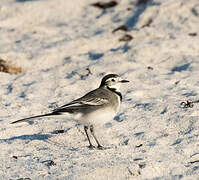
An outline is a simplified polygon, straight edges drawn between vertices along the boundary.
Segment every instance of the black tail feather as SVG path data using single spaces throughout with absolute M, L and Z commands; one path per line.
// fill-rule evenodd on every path
M 20 123 L 18 122 L 23 122 L 27 121 L 31 119 L 39 118 L 48 116 L 59 115 L 59 113 L 55 112 L 50 113 L 41 115 L 38 115 L 26 118 L 17 120 L 18 121 L 11 122 L 11 124 Z

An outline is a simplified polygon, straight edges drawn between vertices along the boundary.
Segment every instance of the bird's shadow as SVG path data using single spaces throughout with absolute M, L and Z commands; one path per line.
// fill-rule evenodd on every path
M 0 139 L 0 142 L 4 142 L 11 143 L 12 141 L 19 140 L 29 140 L 31 141 L 36 140 L 40 140 L 45 141 L 51 137 L 53 136 L 50 134 L 30 134 L 32 135 L 27 134 L 25 135 L 15 136 L 10 138 L 4 139 Z
M 0 139 L 0 142 L 4 142 L 11 143 L 12 141 L 19 140 L 27 140 L 31 141 L 35 140 L 46 141 L 53 136 L 57 135 L 55 134 L 60 134 L 68 132 L 71 128 L 67 128 L 69 129 L 61 130 L 55 130 L 51 132 L 50 132 L 47 134 L 40 134 L 42 133 L 34 134 L 28 134 L 17 136 L 12 137 L 10 138 L 4 139 Z
M 21 3 L 22 3 L 30 1 L 40 1 L 38 0 L 16 0 L 16 2 Z

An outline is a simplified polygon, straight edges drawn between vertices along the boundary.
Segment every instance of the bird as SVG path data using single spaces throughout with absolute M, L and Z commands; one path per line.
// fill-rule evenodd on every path
M 128 80 L 123 80 L 119 75 L 115 74 L 106 74 L 102 79 L 99 87 L 89 92 L 83 96 L 70 102 L 66 104 L 56 108 L 49 113 L 37 115 L 22 119 L 17 120 L 10 123 L 13 124 L 23 122 L 34 119 L 46 117 L 54 117 L 59 118 L 59 117 L 73 120 L 80 124 L 84 125 L 84 130 L 89 144 L 88 148 L 91 149 L 98 148 L 96 149 L 105 149 L 99 142 L 95 134 L 95 127 L 99 124 L 103 123 L 103 120 L 110 121 L 116 116 L 119 111 L 122 100 L 122 95 L 120 89 L 121 84 L 129 82 Z M 92 144 L 88 132 L 89 129 L 98 147 L 96 147 Z

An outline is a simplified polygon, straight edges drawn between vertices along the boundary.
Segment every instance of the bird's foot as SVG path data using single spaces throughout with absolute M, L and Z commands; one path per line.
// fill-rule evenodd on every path
M 98 145 L 97 148 L 99 150 L 105 150 L 109 148 L 105 147 L 104 147 L 100 145 Z
M 96 147 L 91 144 L 87 147 L 91 150 L 92 150 Z
M 110 149 L 110 147 L 106 147 L 99 145 L 96 147 L 92 145 L 90 145 L 87 147 L 91 150 L 95 149 L 102 150 Z

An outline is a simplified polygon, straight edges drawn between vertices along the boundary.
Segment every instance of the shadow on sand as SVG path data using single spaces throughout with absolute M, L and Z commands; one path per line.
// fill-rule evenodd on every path
M 0 142 L 5 142 L 10 143 L 15 140 L 31 140 L 29 141 L 36 140 L 40 140 L 44 141 L 50 138 L 51 137 L 53 136 L 49 134 L 32 134 L 30 135 L 26 135 L 16 136 L 6 139 L 0 139 Z
M 20 2 L 21 3 L 31 1 L 40 1 L 38 0 L 16 0 L 16 2 Z
M 139 20 L 139 18 L 146 10 L 146 9 L 151 7 L 152 6 L 158 6 L 161 4 L 159 3 L 154 2 L 152 1 L 147 2 L 149 3 L 138 5 L 136 10 L 134 14 L 133 12 L 133 15 L 127 19 L 128 20 L 124 23 L 126 27 L 130 28 L 128 29 L 133 29 L 136 25 Z

